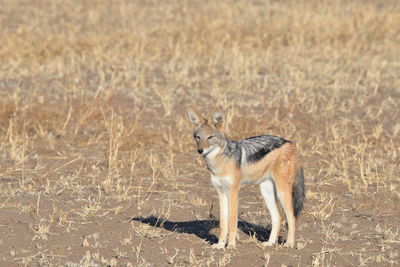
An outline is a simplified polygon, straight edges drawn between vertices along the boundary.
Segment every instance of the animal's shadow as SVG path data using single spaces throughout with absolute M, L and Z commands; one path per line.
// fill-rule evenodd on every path
M 169 231 L 189 234 L 193 234 L 211 244 L 218 243 L 218 238 L 214 234 L 210 233 L 211 229 L 215 228 L 219 226 L 219 222 L 213 219 L 207 220 L 203 220 L 185 221 L 179 222 L 169 221 L 169 220 L 152 215 L 145 218 L 143 217 L 135 217 L 130 220 L 137 221 L 156 227 L 165 229 Z M 271 231 L 271 226 L 266 227 L 247 222 L 243 220 L 239 220 L 238 225 L 239 230 L 246 234 L 250 236 L 254 236 L 258 241 L 265 242 L 267 241 Z M 283 241 L 280 237 L 278 243 L 282 243 Z

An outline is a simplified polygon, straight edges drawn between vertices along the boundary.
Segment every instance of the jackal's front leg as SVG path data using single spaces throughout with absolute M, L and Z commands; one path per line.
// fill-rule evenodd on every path
M 220 210 L 220 233 L 218 243 L 212 245 L 212 248 L 221 249 L 225 248 L 225 246 L 228 230 L 228 196 L 227 192 L 222 191 L 218 189 L 217 190 L 219 198 Z
M 234 185 L 230 187 L 229 196 L 229 217 L 228 228 L 229 236 L 227 249 L 234 249 L 236 246 L 236 236 L 237 232 L 238 216 L 238 185 Z

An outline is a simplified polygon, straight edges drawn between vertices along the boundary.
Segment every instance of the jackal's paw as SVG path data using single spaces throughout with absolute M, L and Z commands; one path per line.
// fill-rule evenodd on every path
M 287 248 L 294 248 L 294 242 L 286 242 L 283 246 Z
M 217 243 L 212 245 L 211 248 L 214 249 L 224 249 L 225 247 L 225 243 L 221 242 L 219 242 Z
M 232 250 L 236 249 L 236 245 L 234 244 L 228 244 L 227 248 L 228 250 Z
M 276 243 L 272 241 L 267 241 L 269 242 L 264 242 L 262 243 L 263 247 L 271 247 L 275 245 Z

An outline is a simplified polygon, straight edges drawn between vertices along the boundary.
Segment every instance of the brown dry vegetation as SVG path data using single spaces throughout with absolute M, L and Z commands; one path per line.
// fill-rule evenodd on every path
M 0 259 L 1 265 L 132 266 L 224 266 L 305 266 L 398 265 L 400 256 L 399 181 L 400 143 L 400 3 L 395 0 L 360 1 L 122 1 L 0 0 Z M 189 103 L 208 113 L 218 109 L 226 115 L 228 136 L 237 139 L 264 133 L 279 135 L 295 141 L 301 153 L 306 172 L 307 200 L 304 212 L 298 223 L 297 250 L 280 247 L 262 249 L 261 244 L 267 237 L 270 220 L 257 186 L 243 187 L 240 194 L 240 240 L 236 251 L 213 251 L 209 245 L 216 241 L 218 213 L 217 198 L 202 160 L 195 152 L 191 125 L 186 122 L 185 107 Z

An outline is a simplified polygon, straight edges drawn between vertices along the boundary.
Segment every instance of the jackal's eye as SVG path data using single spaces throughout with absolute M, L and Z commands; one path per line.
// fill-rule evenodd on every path
M 208 137 L 208 140 L 211 140 L 215 138 L 217 136 L 214 135 L 212 135 Z
M 197 143 L 198 142 L 200 141 L 200 136 L 196 135 L 194 135 L 194 137 Z

